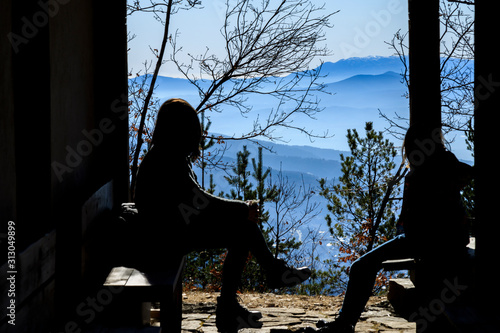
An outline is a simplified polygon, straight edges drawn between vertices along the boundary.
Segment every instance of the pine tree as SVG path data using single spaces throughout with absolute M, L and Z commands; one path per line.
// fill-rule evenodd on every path
M 252 158 L 253 171 L 252 176 L 255 180 L 257 184 L 255 191 L 256 195 L 256 199 L 259 200 L 259 209 L 260 213 L 259 218 L 259 225 L 261 229 L 264 229 L 263 224 L 268 221 L 269 217 L 269 213 L 264 207 L 265 202 L 274 200 L 278 193 L 276 186 L 266 187 L 266 180 L 270 175 L 271 171 L 271 167 L 264 170 L 263 161 L 262 147 L 258 147 L 258 161 L 256 162 L 255 158 Z
M 233 174 L 224 177 L 232 187 L 229 194 L 224 194 L 227 198 L 246 201 L 258 199 L 260 212 L 258 223 L 269 247 L 276 257 L 280 254 L 288 254 L 302 245 L 292 237 L 288 238 L 287 233 L 277 233 L 281 240 L 277 241 L 269 235 L 273 232 L 273 227 L 269 221 L 270 215 L 266 207 L 265 202 L 286 201 L 290 198 L 295 198 L 295 192 L 291 193 L 284 187 L 280 188 L 269 180 L 271 176 L 271 169 L 263 166 L 262 148 L 258 149 L 258 157 L 251 159 L 253 170 L 249 172 L 250 153 L 245 145 L 242 151 L 237 153 L 237 163 L 231 170 Z M 220 289 L 223 262 L 226 255 L 225 249 L 218 249 L 192 253 L 188 257 L 188 263 L 186 268 L 185 279 L 188 287 L 216 291 Z M 264 292 L 269 291 L 265 283 L 265 276 L 260 265 L 251 254 L 247 261 L 242 278 L 241 290 Z M 206 192 L 214 193 L 216 188 L 211 174 L 209 188 Z M 293 199 L 293 205 L 287 202 L 288 208 L 298 207 Z M 272 223 L 287 223 L 281 220 Z M 301 219 L 306 220 L 302 215 Z
M 225 196 L 231 199 L 246 200 L 244 201 L 259 199 L 259 226 L 271 249 L 272 243 L 268 236 L 268 231 L 263 227 L 269 217 L 269 213 L 265 210 L 264 203 L 269 200 L 268 196 L 272 195 L 272 191 L 265 187 L 265 181 L 270 173 L 270 169 L 264 170 L 262 159 L 262 149 L 259 149 L 258 162 L 252 159 L 253 173 L 248 170 L 250 153 L 247 149 L 247 146 L 243 146 L 243 150 L 237 153 L 237 164 L 232 169 L 234 175 L 224 177 L 232 187 L 230 194 Z M 253 256 L 249 256 L 243 275 L 241 288 L 244 290 L 250 290 L 262 292 L 266 291 L 265 280 L 264 275 L 259 264 Z M 256 181 L 256 187 L 251 181 L 251 177 Z
M 204 290 L 218 291 L 220 288 L 220 280 L 222 269 L 223 258 L 225 254 L 225 249 L 208 249 L 198 252 L 192 252 L 188 254 L 184 278 L 185 283 L 188 288 L 200 288 Z M 207 165 L 205 156 L 205 152 L 215 144 L 214 139 L 207 140 L 208 131 L 211 125 L 210 120 L 205 124 L 205 118 L 202 112 L 202 119 L 201 123 L 203 134 L 200 144 L 201 155 L 198 164 L 201 170 L 201 186 L 205 190 L 205 169 Z M 211 173 L 209 187 L 206 191 L 212 195 L 215 191 L 215 185 L 213 181 L 213 176 Z
M 248 171 L 249 157 L 250 153 L 247 149 L 247 146 L 243 146 L 243 151 L 237 152 L 237 163 L 232 169 L 234 176 L 223 176 L 227 181 L 233 188 L 230 193 L 225 196 L 231 199 L 248 201 L 249 200 L 254 200 L 256 197 L 256 192 L 252 189 L 252 185 L 249 178 L 250 176 L 250 171 Z
M 378 245 L 394 237 L 397 205 L 391 198 L 399 193 L 399 187 L 395 186 L 402 180 L 403 167 L 401 166 L 397 172 L 392 171 L 397 167 L 394 161 L 397 153 L 393 144 L 384 138 L 382 132 L 375 132 L 372 122 L 367 122 L 365 128 L 365 137 L 361 138 L 356 129 L 348 130 L 347 138 L 351 156 L 345 156 L 341 153 L 341 165 L 342 175 L 337 183 L 332 186 L 327 185 L 325 178 L 319 181 L 322 196 L 328 200 L 327 208 L 330 213 L 326 217 L 328 228 L 339 249 L 339 264 L 336 264 L 337 274 L 335 279 L 341 288 L 345 287 L 345 281 L 338 271 L 348 273 L 349 268 L 344 264 L 349 264 Z M 378 283 L 383 283 L 386 276 L 379 275 Z
M 205 119 L 204 112 L 202 112 L 201 123 L 203 134 L 200 144 L 200 148 L 201 152 L 200 161 L 199 165 L 201 169 L 201 185 L 204 190 L 205 188 L 205 169 L 207 165 L 206 159 L 205 156 L 205 152 L 215 144 L 215 139 L 211 138 L 207 141 L 208 131 L 211 125 L 211 121 L 209 119 L 206 125 L 205 124 Z
M 232 199 L 245 200 L 259 200 L 259 225 L 269 247 L 274 253 L 276 257 L 281 253 L 286 253 L 293 248 L 294 250 L 301 245 L 293 239 L 284 239 L 280 242 L 271 237 L 272 227 L 269 222 L 270 215 L 264 204 L 276 200 L 280 194 L 280 190 L 277 186 L 272 184 L 268 179 L 271 175 L 271 168 L 264 169 L 263 160 L 262 148 L 259 148 L 257 160 L 252 158 L 252 162 L 253 172 L 248 171 L 250 153 L 245 145 L 242 151 L 237 153 L 237 165 L 232 170 L 234 175 L 225 177 L 229 184 L 235 187 L 227 197 Z M 265 278 L 260 266 L 254 257 L 250 256 L 243 274 L 243 278 L 242 289 L 263 292 L 268 291 L 264 282 Z M 251 181 L 253 177 L 254 183 Z M 285 236 L 280 234 L 281 237 Z
M 206 192 L 213 195 L 215 194 L 215 190 L 216 184 L 214 182 L 213 178 L 213 174 L 210 174 L 209 181 L 209 188 L 205 190 L 207 191 Z

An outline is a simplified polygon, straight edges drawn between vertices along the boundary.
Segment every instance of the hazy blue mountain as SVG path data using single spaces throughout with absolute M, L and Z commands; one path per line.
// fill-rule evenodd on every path
M 403 66 L 399 57 L 368 57 L 343 59 L 334 63 L 328 62 L 322 65 L 322 74 L 326 93 L 319 93 L 315 96 L 320 100 L 319 106 L 325 109 L 313 119 L 300 115 L 295 118 L 293 123 L 311 130 L 318 134 L 328 132 L 332 137 L 311 143 L 307 137 L 296 132 L 276 130 L 276 135 L 282 135 L 287 144 L 273 144 L 275 154 L 265 153 L 266 164 L 276 170 L 282 169 L 288 172 L 297 172 L 318 177 L 338 177 L 339 151 L 348 150 L 345 136 L 348 129 L 356 128 L 361 133 L 367 120 L 373 122 L 375 130 L 384 130 L 388 125 L 386 121 L 380 117 L 380 112 L 393 117 L 395 113 L 408 117 L 408 101 L 405 95 L 407 88 L 401 83 Z M 211 132 L 222 133 L 226 136 L 236 136 L 250 131 L 256 118 L 263 119 L 276 107 L 277 103 L 272 97 L 260 95 L 248 96 L 248 104 L 252 106 L 251 112 L 242 117 L 238 111 L 225 106 L 222 113 L 206 112 L 206 117 L 212 121 Z M 180 78 L 158 77 L 157 82 L 156 96 L 162 101 L 172 97 L 184 98 L 196 107 L 200 100 L 199 92 L 188 80 Z M 459 158 L 468 159 L 463 138 L 457 138 L 453 148 Z M 232 159 L 246 142 L 232 141 L 225 158 Z M 389 137 L 398 146 L 402 145 L 393 138 Z M 250 146 L 256 156 L 257 147 Z M 203 81 L 201 85 L 206 86 L 211 82 Z M 468 63 L 469 68 L 474 63 Z M 273 85 L 272 79 L 269 85 Z M 450 64 L 455 60 L 451 59 Z
M 328 62 L 322 65 L 323 81 L 326 93 L 316 95 L 323 110 L 312 119 L 303 116 L 295 117 L 294 123 L 312 130 L 317 134 L 327 131 L 335 136 L 310 143 L 308 138 L 296 132 L 276 130 L 276 135 L 282 135 L 285 142 L 258 141 L 270 150 L 264 150 L 263 158 L 265 166 L 271 168 L 273 177 L 281 170 L 290 182 L 303 183 L 307 186 L 317 187 L 319 178 L 337 179 L 341 175 L 340 164 L 340 153 L 347 154 L 346 131 L 355 127 L 363 136 L 365 121 L 373 121 L 375 130 L 381 131 L 388 126 L 385 120 L 379 117 L 379 111 L 391 116 L 395 113 L 408 117 L 408 101 L 405 96 L 407 88 L 401 83 L 403 66 L 399 57 L 369 57 L 344 59 L 334 63 Z M 237 136 L 252 130 L 253 122 L 258 118 L 263 119 L 277 105 L 276 100 L 268 96 L 249 96 L 248 103 L 254 108 L 243 118 L 237 110 L 224 108 L 222 113 L 206 112 L 206 116 L 212 120 L 211 133 L 222 133 L 226 136 Z M 200 100 L 199 92 L 188 80 L 179 78 L 158 77 L 156 95 L 162 101 L 174 97 L 183 98 L 196 107 Z M 222 162 L 236 163 L 236 152 L 243 150 L 243 145 L 247 145 L 251 153 L 250 158 L 257 158 L 258 146 L 250 142 L 227 140 L 228 145 Z M 214 175 L 217 194 L 220 190 L 229 193 L 229 188 L 224 177 L 227 171 L 216 169 L 205 171 L 205 186 L 208 187 L 210 172 Z M 311 226 L 326 229 L 324 218 L 326 214 L 326 201 L 316 194 L 312 200 L 319 203 L 322 213 L 312 222 Z M 462 137 L 456 139 L 458 144 L 453 147 L 459 158 L 468 159 Z M 323 242 L 322 259 L 335 253 L 334 248 L 326 246 L 329 240 Z M 387 137 L 398 146 L 402 144 L 389 136 Z M 201 171 L 197 169 L 198 179 L 201 183 Z M 211 82 L 203 81 L 201 85 L 206 86 Z M 131 80 L 142 80 L 141 76 Z
M 317 186 L 317 180 L 321 178 L 335 179 L 341 174 L 340 167 L 340 154 L 348 155 L 348 152 L 331 149 L 325 149 L 308 146 L 298 146 L 275 143 L 261 140 L 258 144 L 264 147 L 263 152 L 263 162 L 265 166 L 271 168 L 275 176 L 280 170 L 293 181 L 300 181 L 303 174 L 305 184 L 313 186 Z M 258 157 L 258 145 L 252 143 L 241 141 L 228 141 L 223 160 L 225 162 L 236 163 L 236 154 L 246 146 L 250 153 L 250 160 Z M 206 171 L 206 184 L 208 187 L 208 175 L 213 172 L 215 179 L 222 180 L 226 172 L 217 169 Z M 229 188 L 225 186 L 225 181 L 216 181 L 216 183 L 225 193 Z M 201 172 L 197 171 L 199 179 L 201 179 Z M 252 171 L 252 166 L 250 165 L 248 170 Z
M 313 129 L 320 128 L 319 133 L 329 129 L 330 125 L 335 129 L 334 134 L 343 136 L 347 128 L 351 128 L 349 121 L 356 125 L 359 118 L 363 122 L 368 120 L 376 122 L 378 118 L 378 110 L 390 114 L 397 112 L 404 115 L 408 113 L 408 101 L 403 96 L 407 88 L 402 84 L 400 75 L 402 64 L 398 57 L 370 57 L 366 58 L 351 58 L 332 63 L 323 64 L 321 73 L 326 76 L 322 79 L 325 85 L 325 93 L 319 93 L 315 95 L 320 101 L 320 107 L 326 108 L 324 113 L 318 115 L 318 122 L 299 117 L 295 120 Z M 227 107 L 223 113 L 218 114 L 214 112 L 206 114 L 212 119 L 213 125 L 212 130 L 226 135 L 239 134 L 248 130 L 256 117 L 268 114 L 269 110 L 276 107 L 277 102 L 273 97 L 258 95 L 260 96 L 249 96 L 248 104 L 252 105 L 253 109 L 246 119 L 241 117 L 237 111 Z M 200 99 L 197 89 L 185 79 L 164 77 L 158 77 L 157 82 L 156 96 L 162 101 L 172 97 L 179 97 L 185 99 L 196 107 Z M 293 143 L 306 144 L 305 140 L 301 142 L 293 140 Z M 290 138 L 296 139 L 292 133 L 287 133 Z M 319 146 L 322 142 L 316 142 L 314 146 Z M 202 82 L 201 85 L 208 85 L 208 82 Z
M 408 101 L 405 96 L 406 88 L 401 79 L 403 65 L 398 57 L 367 57 L 340 60 L 334 63 L 329 62 L 322 64 L 322 73 L 326 93 L 317 94 L 319 104 L 324 110 L 313 119 L 300 115 L 294 119 L 294 123 L 320 134 L 328 131 L 333 137 L 310 142 L 307 137 L 296 132 L 276 130 L 277 135 L 281 135 L 288 144 L 262 143 L 267 146 L 272 145 L 274 153 L 265 151 L 264 158 L 266 165 L 276 170 L 281 169 L 298 179 L 297 174 L 303 174 L 312 180 L 322 177 L 334 178 L 338 177 L 340 168 L 340 151 L 348 150 L 345 136 L 348 129 L 356 128 L 361 134 L 366 121 L 373 121 L 375 130 L 382 130 L 389 125 L 380 117 L 379 112 L 392 116 L 396 113 L 402 116 L 408 116 Z M 211 132 L 222 133 L 226 136 L 237 136 L 252 129 L 254 121 L 258 118 L 263 119 L 277 105 L 276 100 L 268 96 L 253 95 L 248 98 L 248 104 L 253 106 L 252 111 L 243 118 L 238 111 L 230 108 L 224 108 L 222 113 L 206 112 L 206 117 L 212 121 Z M 180 78 L 158 77 L 157 82 L 156 96 L 162 101 L 172 97 L 184 98 L 194 106 L 198 105 L 200 98 L 197 90 L 188 80 Z M 242 141 L 229 141 L 230 146 L 224 158 L 228 161 L 234 160 L 237 151 L 241 150 L 244 144 L 248 144 L 253 156 L 256 157 L 257 147 Z M 462 138 L 456 138 L 457 144 L 453 148 L 459 158 L 467 159 Z M 209 85 L 209 80 L 199 83 L 204 86 Z M 393 138 L 389 137 L 398 146 L 402 145 Z M 223 179 L 222 175 L 217 175 L 217 178 Z M 140 80 L 140 77 L 132 80 Z
M 398 57 L 367 57 L 365 58 L 352 58 L 340 60 L 334 63 L 328 61 L 322 65 L 321 75 L 325 77 L 320 80 L 326 84 L 330 84 L 362 75 L 378 75 L 393 71 L 396 84 L 400 81 L 400 74 L 403 68 L 402 64 Z M 157 86 L 156 95 L 162 100 L 174 96 L 181 97 L 194 96 L 198 97 L 198 92 L 186 79 L 165 77 L 159 76 L 157 79 Z M 346 88 L 354 83 L 362 81 L 364 77 L 360 77 L 345 81 Z M 210 81 L 206 81 L 203 85 L 208 85 Z M 334 85 L 333 87 L 337 88 L 343 85 Z M 135 80 L 139 78 L 134 78 L 130 80 Z
M 305 138 L 299 140 L 299 135 L 289 133 L 283 138 L 293 144 L 284 144 L 263 142 L 263 146 L 271 146 L 273 152 L 264 150 L 264 163 L 275 171 L 281 169 L 295 179 L 299 179 L 301 173 L 313 182 L 320 177 L 336 178 L 340 175 L 340 150 L 347 150 L 345 135 L 348 128 L 356 128 L 362 132 L 366 121 L 374 121 L 376 129 L 383 130 L 384 124 L 379 117 L 379 109 L 388 114 L 395 112 L 402 114 L 408 111 L 407 101 L 403 96 L 406 89 L 402 83 L 400 74 L 402 65 L 398 57 L 370 57 L 366 58 L 352 58 L 338 61 L 334 63 L 327 62 L 322 65 L 322 71 L 326 94 L 317 95 L 324 110 L 313 119 L 299 116 L 295 121 L 306 128 L 314 129 L 317 134 L 328 130 L 335 137 L 324 140 L 318 140 L 312 144 Z M 260 96 L 253 96 L 248 101 L 254 108 L 246 118 L 242 118 L 240 114 L 231 110 L 220 113 L 206 113 L 212 122 L 211 130 L 229 136 L 244 133 L 250 129 L 256 116 L 265 116 L 276 104 L 274 100 Z M 183 98 L 195 106 L 199 100 L 198 90 L 185 79 L 164 77 L 158 77 L 156 95 L 162 101 L 173 96 Z M 244 143 L 248 145 L 253 157 L 257 157 L 257 146 L 240 141 L 228 141 L 230 145 L 224 158 L 227 161 L 235 160 L 236 152 L 241 150 Z M 216 175 L 216 179 L 223 179 L 222 175 Z M 207 86 L 210 82 L 203 82 Z
M 362 74 L 375 75 L 391 71 L 400 74 L 403 68 L 401 61 L 398 57 L 379 57 L 376 56 L 370 57 L 359 58 L 359 57 L 344 59 L 338 61 L 334 63 L 330 62 L 323 63 L 322 72 L 328 76 L 325 82 L 334 82 L 343 80 L 353 76 Z

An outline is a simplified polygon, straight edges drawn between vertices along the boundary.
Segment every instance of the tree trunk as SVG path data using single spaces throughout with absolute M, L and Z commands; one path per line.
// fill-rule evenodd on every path
M 147 96 L 146 97 L 141 115 L 141 119 L 138 131 L 136 148 L 134 154 L 133 162 L 131 167 L 132 169 L 132 176 L 130 189 L 131 193 L 130 197 L 133 201 L 134 199 L 136 178 L 138 169 L 138 162 L 140 153 L 143 143 L 143 139 L 142 137 L 144 129 L 145 121 L 147 114 L 149 105 L 155 86 L 156 81 L 160 68 L 162 64 L 167 41 L 168 41 L 168 35 L 169 27 L 172 4 L 173 0 L 169 0 L 166 17 L 164 34 L 162 43 L 160 51 Z

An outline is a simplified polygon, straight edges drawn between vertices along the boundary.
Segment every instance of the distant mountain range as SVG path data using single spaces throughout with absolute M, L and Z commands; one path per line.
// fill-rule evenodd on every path
M 258 145 L 264 147 L 263 152 L 263 163 L 266 168 L 271 168 L 274 176 L 281 170 L 286 177 L 292 182 L 301 182 L 303 178 L 305 184 L 317 187 L 317 180 L 321 178 L 327 178 L 331 180 L 341 175 L 340 158 L 340 154 L 349 155 L 350 152 L 306 146 L 279 144 L 261 140 L 256 144 L 237 140 L 239 141 L 228 141 L 222 162 L 235 165 L 237 153 L 243 150 L 243 146 L 247 146 L 247 149 L 250 153 L 250 160 L 258 157 Z M 223 191 L 226 193 L 230 192 L 224 177 L 231 170 L 225 171 L 208 168 L 205 175 L 205 187 L 208 187 L 208 181 L 210 173 L 214 174 L 214 183 L 217 185 L 216 192 Z M 201 170 L 197 169 L 198 180 L 201 181 Z M 248 171 L 253 171 L 251 163 Z
M 408 114 L 408 102 L 404 96 L 406 89 L 401 82 L 401 76 L 402 64 L 398 57 L 369 57 L 367 58 L 352 58 L 338 61 L 334 63 L 327 62 L 322 65 L 321 75 L 325 77 L 321 80 L 325 85 L 325 94 L 316 94 L 320 101 L 319 106 L 325 110 L 316 116 L 316 120 L 303 117 L 296 118 L 295 122 L 312 130 L 317 134 L 327 132 L 335 136 L 331 138 L 312 142 L 305 136 L 292 131 L 283 132 L 278 129 L 278 134 L 283 136 L 284 140 L 290 144 L 303 145 L 310 145 L 316 147 L 347 150 L 345 135 L 348 128 L 354 128 L 363 129 L 365 121 L 373 121 L 376 129 L 383 130 L 387 125 L 379 116 L 379 110 L 391 116 L 396 112 L 404 116 Z M 256 118 L 268 114 L 270 108 L 276 107 L 276 100 L 265 96 L 251 96 L 248 101 L 253 107 L 253 111 L 244 118 L 237 112 L 207 113 L 212 122 L 211 131 L 231 136 L 248 132 Z M 200 99 L 198 92 L 186 79 L 165 77 L 158 77 L 157 82 L 156 96 L 162 101 L 172 97 L 184 98 L 193 105 L 197 105 Z
M 329 62 L 324 63 L 322 67 L 322 72 L 326 74 L 328 79 L 327 82 L 337 82 L 358 75 L 377 75 L 389 72 L 393 72 L 400 74 L 403 68 L 401 60 L 397 57 L 382 57 L 374 56 L 372 57 L 368 57 L 360 58 L 358 57 L 343 59 L 333 63 Z
M 328 132 L 335 136 L 325 139 L 319 139 L 311 142 L 308 137 L 296 132 L 278 129 L 276 133 L 282 136 L 285 142 L 296 145 L 307 145 L 324 148 L 342 150 L 348 149 L 345 137 L 347 129 L 354 128 L 362 130 L 366 121 L 373 121 L 376 130 L 383 130 L 388 127 L 387 121 L 380 117 L 380 112 L 392 118 L 396 115 L 408 118 L 408 100 L 406 96 L 407 89 L 402 82 L 402 74 L 404 67 L 399 57 L 374 57 L 342 59 L 334 63 L 328 61 L 322 65 L 321 73 L 326 93 L 316 95 L 320 101 L 319 106 L 325 109 L 313 119 L 302 117 L 296 117 L 295 123 L 312 130 L 317 134 Z M 238 112 L 206 113 L 212 122 L 211 131 L 224 134 L 230 136 L 248 132 L 251 128 L 254 120 L 259 116 L 263 117 L 268 114 L 270 109 L 276 106 L 276 101 L 269 97 L 259 95 L 250 97 L 249 102 L 254 108 L 244 119 Z M 181 97 L 196 106 L 200 99 L 196 89 L 186 79 L 163 77 L 158 77 L 156 95 L 161 101 L 173 97 Z M 451 149 L 460 159 L 471 160 L 470 152 L 466 148 L 464 137 L 448 137 L 455 140 Z M 394 138 L 389 137 L 397 145 L 402 144 Z M 473 62 L 468 65 L 473 67 Z
M 271 168 L 274 176 L 281 169 L 291 182 L 303 182 L 317 188 L 319 178 L 337 179 L 340 175 L 340 153 L 349 154 L 345 135 L 348 129 L 356 128 L 362 135 L 366 121 L 373 121 L 375 130 L 384 130 L 389 124 L 379 116 L 379 111 L 391 117 L 396 113 L 401 116 L 408 117 L 408 101 L 405 96 L 406 88 L 402 81 L 403 65 L 398 57 L 369 57 L 340 60 L 334 63 L 324 63 L 321 71 L 327 94 L 319 94 L 320 106 L 325 109 L 313 119 L 302 117 L 294 121 L 316 133 L 329 132 L 333 137 L 312 142 L 304 135 L 294 132 L 277 130 L 277 134 L 282 135 L 285 142 L 258 141 L 263 145 L 270 148 L 272 152 L 264 150 L 263 158 L 265 166 Z M 212 122 L 211 132 L 230 136 L 248 132 L 252 127 L 255 118 L 269 113 L 270 108 L 275 107 L 273 101 L 261 96 L 254 96 L 248 99 L 254 109 L 244 118 L 237 112 L 207 113 Z M 186 79 L 163 77 L 158 77 L 156 95 L 161 101 L 174 97 L 182 98 L 196 106 L 200 98 L 197 91 Z M 257 158 L 257 146 L 249 142 L 229 140 L 226 152 L 223 158 L 224 162 L 236 162 L 236 152 L 243 150 L 243 145 L 247 145 L 251 153 L 250 158 Z M 217 169 L 206 172 L 204 185 L 208 187 L 209 173 L 213 173 L 216 186 L 216 194 L 220 191 L 229 192 L 229 188 L 224 178 L 225 172 Z M 470 160 L 470 154 L 466 150 L 463 138 L 456 138 L 453 150 L 459 158 Z M 325 229 L 324 217 L 327 213 L 325 200 L 316 195 L 314 200 L 320 203 L 323 213 L 312 223 Z M 402 145 L 396 139 L 386 135 L 397 146 Z M 196 171 L 201 182 L 201 170 Z M 325 255 L 330 249 L 324 248 Z

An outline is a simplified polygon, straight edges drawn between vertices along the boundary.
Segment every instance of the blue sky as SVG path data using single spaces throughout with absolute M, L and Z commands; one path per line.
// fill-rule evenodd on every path
M 324 14 L 340 11 L 331 17 L 332 28 L 326 31 L 326 44 L 332 54 L 321 59 L 317 59 L 311 63 L 311 67 L 315 67 L 322 61 L 334 62 L 343 59 L 354 57 L 381 56 L 390 56 L 394 53 L 385 42 L 390 41 L 398 30 L 404 32 L 408 30 L 408 17 L 407 0 L 311 0 L 318 7 L 325 6 Z M 203 9 L 181 11 L 171 17 L 170 33 L 178 32 L 178 43 L 182 45 L 185 62 L 189 61 L 187 54 L 199 55 L 205 53 L 207 48 L 209 53 L 223 55 L 223 40 L 219 31 L 223 24 L 226 0 L 202 0 Z M 137 36 L 129 45 L 129 66 L 133 75 L 144 68 L 142 63 L 146 60 L 155 60 L 149 48 L 159 49 L 162 41 L 164 27 L 153 18 L 152 14 L 136 13 L 128 18 L 128 30 Z M 162 66 L 160 75 L 180 78 L 180 74 L 170 61 Z M 314 146 L 329 146 L 332 139 L 326 139 L 317 141 Z M 170 57 L 171 48 L 168 44 L 166 59 Z M 337 138 L 344 138 L 344 133 L 335 133 Z M 469 152 L 460 157 L 470 159 Z M 457 139 L 463 144 L 463 137 Z M 143 0 L 147 4 L 150 0 Z M 257 4 L 261 0 L 255 0 Z
M 311 66 L 318 64 L 320 60 L 333 62 L 341 59 L 353 57 L 363 57 L 372 55 L 389 56 L 393 53 L 384 42 L 391 40 L 393 35 L 398 29 L 407 30 L 407 0 L 328 0 L 312 0 L 316 6 L 325 6 L 325 14 L 341 10 L 330 18 L 333 28 L 326 30 L 326 45 L 331 51 L 333 55 L 314 61 Z M 172 16 L 170 30 L 173 34 L 177 30 L 179 44 L 182 45 L 184 54 L 190 53 L 196 55 L 205 53 L 207 46 L 210 53 L 221 54 L 223 47 L 223 41 L 219 31 L 224 19 L 225 0 L 206 0 L 202 1 L 204 8 L 186 11 L 181 11 Z M 153 59 L 150 48 L 159 49 L 162 40 L 163 26 L 155 20 L 151 14 L 136 13 L 128 18 L 128 30 L 137 37 L 129 43 L 129 67 L 135 72 L 143 68 L 142 62 Z M 179 75 L 175 67 L 170 63 L 166 63 L 162 68 L 160 75 L 177 77 Z M 171 51 L 172 47 L 168 46 L 167 53 Z

